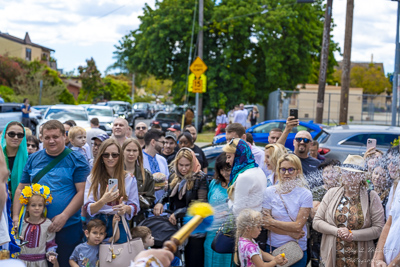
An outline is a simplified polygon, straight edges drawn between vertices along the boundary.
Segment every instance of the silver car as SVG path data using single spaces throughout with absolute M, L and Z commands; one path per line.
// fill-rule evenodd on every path
M 99 119 L 100 127 L 102 130 L 106 131 L 108 135 L 112 135 L 112 126 L 114 119 L 119 116 L 116 114 L 114 114 L 114 109 L 109 106 L 89 105 L 86 109 L 87 112 L 90 120 L 93 118 L 97 118 Z
M 349 154 L 363 156 L 366 150 L 367 140 L 370 139 L 377 139 L 377 149 L 378 149 L 384 152 L 391 147 L 391 143 L 397 138 L 399 138 L 400 132 L 400 127 L 369 125 L 345 125 L 340 126 L 324 128 L 319 135 L 317 135 L 315 139 L 319 142 L 319 153 L 326 158 L 336 159 L 343 162 Z

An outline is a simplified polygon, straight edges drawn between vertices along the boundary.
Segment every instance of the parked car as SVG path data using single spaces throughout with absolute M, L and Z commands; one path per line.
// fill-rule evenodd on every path
M 33 106 L 31 107 L 43 116 L 46 111 L 51 105 L 35 105 L 37 106 Z
M 109 101 L 107 102 L 101 102 L 97 103 L 97 105 L 104 106 L 109 106 L 113 108 L 115 113 L 120 117 L 125 118 L 128 122 L 129 126 L 135 127 L 134 126 L 136 117 L 135 116 L 135 112 L 130 103 L 122 101 Z
M 149 103 L 139 102 L 133 104 L 133 108 L 137 117 L 142 117 L 145 119 L 150 119 L 152 116 L 151 107 Z
M 283 130 L 286 126 L 286 120 L 268 120 L 255 125 L 252 127 L 246 130 L 246 133 L 251 133 L 253 137 L 254 142 L 259 143 L 268 143 L 268 137 L 271 130 L 275 128 L 279 128 Z M 286 147 L 291 150 L 294 150 L 293 143 L 294 138 L 297 132 L 305 130 L 309 132 L 313 138 L 317 136 L 323 129 L 318 125 L 313 123 L 312 121 L 308 122 L 304 122 L 300 121 L 300 125 L 292 129 L 291 133 L 289 134 L 285 144 L 285 148 Z M 213 142 L 214 144 L 218 144 L 226 142 L 225 132 L 221 134 L 216 136 L 215 135 Z
M 107 134 L 111 136 L 112 132 L 112 127 L 114 119 L 118 116 L 114 113 L 114 109 L 108 106 L 91 105 L 86 108 L 89 117 L 89 121 L 93 118 L 98 118 L 99 120 L 100 128 L 105 131 L 107 132 Z
M 42 124 L 48 121 L 49 120 L 57 120 L 63 123 L 68 120 L 74 120 L 78 126 L 80 126 L 86 129 L 86 130 L 90 128 L 90 124 L 88 115 L 86 111 L 83 107 L 76 105 L 67 105 L 61 104 L 63 105 L 55 105 L 48 108 L 45 114 L 43 119 L 40 124 Z
M 15 120 L 16 121 L 22 122 L 22 103 L 1 103 L 0 106 L 0 131 L 3 131 L 8 122 Z M 36 128 L 42 118 L 42 116 L 39 111 L 32 108 L 31 109 L 31 113 L 29 114 L 30 120 L 31 123 L 30 128 L 33 134 L 36 134 Z
M 176 124 L 180 125 L 181 119 L 181 115 L 178 113 L 158 112 L 152 120 L 150 124 L 150 128 L 151 127 L 156 124 L 157 124 L 161 125 L 162 129 L 164 132 L 173 125 Z
M 340 160 L 342 163 L 349 154 L 350 154 L 363 156 L 366 150 L 366 145 L 369 138 L 377 140 L 377 149 L 378 149 L 384 152 L 391 147 L 391 143 L 397 138 L 399 138 L 400 132 L 400 127 L 369 125 L 344 125 L 334 127 L 324 128 L 317 137 L 317 140 L 320 144 L 319 149 L 319 153 L 325 157 Z

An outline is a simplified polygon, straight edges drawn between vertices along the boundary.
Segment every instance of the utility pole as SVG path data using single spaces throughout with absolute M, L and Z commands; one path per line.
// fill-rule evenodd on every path
M 199 0 L 199 27 L 200 29 L 198 35 L 198 57 L 200 57 L 203 61 L 203 33 L 204 5 L 204 0 Z M 202 98 L 199 93 L 196 93 L 196 111 L 195 115 L 196 119 L 196 127 L 197 131 L 199 131 L 200 123 L 200 119 L 201 121 L 203 116 L 202 111 Z
M 39 98 L 39 105 L 41 105 L 42 101 L 42 94 L 43 84 L 43 80 L 40 80 L 40 84 L 38 85 L 40 85 Z
M 134 98 L 135 84 L 135 74 L 132 74 L 132 95 L 131 93 L 132 105 L 134 102 Z
M 352 34 L 353 22 L 354 4 L 354 0 L 347 0 L 346 19 L 345 37 L 344 44 L 344 52 L 342 64 L 342 82 L 340 102 L 340 109 L 339 124 L 343 125 L 347 124 L 348 110 L 348 103 L 349 93 L 350 79 L 351 57 Z
M 325 15 L 324 28 L 322 44 L 320 62 L 319 81 L 316 112 L 316 120 L 315 118 L 316 123 L 322 123 L 323 121 L 324 98 L 328 64 L 329 53 L 330 37 L 330 28 L 332 13 L 332 4 L 333 0 L 327 0 Z
M 393 94 L 392 101 L 392 117 L 391 124 L 392 126 L 396 126 L 397 109 L 398 95 L 398 80 L 400 59 L 400 55 L 399 34 L 399 30 L 400 10 L 400 1 L 398 0 L 397 0 L 398 4 L 397 17 L 396 38 L 395 62 L 395 65 L 393 77 L 392 94 Z

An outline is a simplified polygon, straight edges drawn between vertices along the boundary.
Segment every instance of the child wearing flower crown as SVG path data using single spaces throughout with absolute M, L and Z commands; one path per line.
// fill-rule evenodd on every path
M 254 239 L 258 237 L 261 231 L 262 219 L 262 213 L 249 209 L 243 209 L 240 213 L 237 219 L 236 224 L 237 230 L 236 234 L 235 263 L 243 267 L 272 267 L 278 265 L 283 265 L 287 263 L 287 259 L 285 259 L 283 255 L 279 255 L 275 257 L 268 253 L 261 250 L 258 245 Z M 238 260 L 239 257 L 240 263 Z
M 20 239 L 28 242 L 26 245 L 22 246 L 20 254 L 18 258 L 23 261 L 27 267 L 48 267 L 47 261 L 51 262 L 56 267 L 58 267 L 57 254 L 56 252 L 57 246 L 55 242 L 55 232 L 49 232 L 48 229 L 52 222 L 46 218 L 46 206 L 52 202 L 52 197 L 50 193 L 50 189 L 46 186 L 38 184 L 34 184 L 30 186 L 27 186 L 23 189 L 19 198 L 20 202 L 25 206 L 21 209 L 18 234 L 20 235 Z

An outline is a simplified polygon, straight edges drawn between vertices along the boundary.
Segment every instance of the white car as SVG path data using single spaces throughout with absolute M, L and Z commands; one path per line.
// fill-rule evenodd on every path
M 75 105 L 54 105 L 49 107 L 44 115 L 43 119 L 40 124 L 44 124 L 46 122 L 50 120 L 57 120 L 63 123 L 68 120 L 74 120 L 77 126 L 83 127 L 87 131 L 90 127 L 89 117 L 84 107 L 79 106 Z
M 115 114 L 113 108 L 109 106 L 91 105 L 85 108 L 87 112 L 89 117 L 89 121 L 93 118 L 98 118 L 100 126 L 101 129 L 107 132 L 108 136 L 112 134 L 112 127 L 114 119 L 118 117 L 118 114 Z

